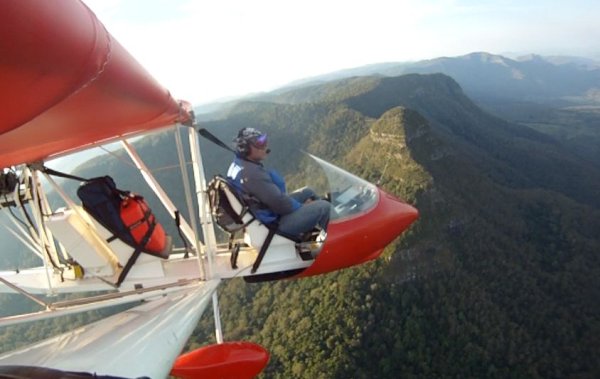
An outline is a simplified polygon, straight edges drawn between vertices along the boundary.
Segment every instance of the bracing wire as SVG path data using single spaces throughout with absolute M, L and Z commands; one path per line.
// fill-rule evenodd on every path
M 113 151 L 110 150 L 103 146 L 99 146 L 99 148 L 120 161 L 132 167 L 137 169 L 134 163 Z M 149 172 L 153 173 L 179 168 L 179 164 L 172 164 L 174 165 L 169 165 L 153 168 Z M 185 161 L 184 163 L 187 165 L 192 165 L 192 161 Z

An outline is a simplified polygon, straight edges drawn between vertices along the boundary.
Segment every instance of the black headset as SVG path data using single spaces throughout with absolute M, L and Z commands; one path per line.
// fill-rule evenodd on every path
M 243 138 L 243 132 L 248 128 L 242 128 L 238 133 L 238 137 L 234 140 L 236 144 L 236 150 L 242 157 L 246 157 L 250 152 L 250 141 L 247 139 Z M 271 151 L 268 147 L 266 150 L 266 154 L 269 154 Z
M 243 131 L 247 128 L 242 128 L 238 133 L 238 135 L 235 141 L 236 143 L 236 149 L 238 153 L 245 157 L 246 156 L 250 153 L 250 149 L 249 142 L 247 139 L 243 138 Z

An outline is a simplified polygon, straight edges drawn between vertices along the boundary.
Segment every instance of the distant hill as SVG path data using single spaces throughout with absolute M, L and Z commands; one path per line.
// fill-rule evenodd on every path
M 475 162 L 479 162 L 483 165 L 497 167 L 487 175 L 493 175 L 495 179 L 508 185 L 523 188 L 541 185 L 568 194 L 591 204 L 600 205 L 595 191 L 600 184 L 600 170 L 574 154 L 551 138 L 532 129 L 509 123 L 486 113 L 476 106 L 463 92 L 460 86 L 453 79 L 440 74 L 423 76 L 414 74 L 397 77 L 362 77 L 346 79 L 284 92 L 277 96 L 278 101 L 289 103 L 339 102 L 369 117 L 377 118 L 390 108 L 401 105 L 418 111 L 450 139 L 460 145 L 462 153 L 469 153 Z M 565 177 L 557 176 L 555 171 L 558 166 L 565 168 Z
M 536 55 L 525 56 L 516 60 L 483 52 L 478 52 L 456 57 L 444 57 L 421 61 L 375 64 L 336 72 L 292 83 L 292 87 L 313 82 L 319 83 L 354 76 L 378 75 L 395 76 L 411 73 L 442 73 L 455 79 L 469 96 L 478 99 L 507 99 L 543 103 L 564 104 L 568 102 L 586 104 L 600 104 L 597 94 L 600 89 L 600 63 L 588 59 L 569 57 L 544 57 Z
M 458 83 L 466 95 L 487 111 L 503 119 L 532 128 L 557 140 L 573 153 L 600 166 L 600 130 L 597 126 L 600 121 L 600 63 L 587 58 L 530 55 L 512 59 L 497 55 L 480 52 L 457 57 L 445 57 L 415 62 L 383 63 L 343 70 L 295 82 L 270 94 L 258 98 L 263 100 L 278 102 L 282 97 L 287 101 L 304 101 L 303 97 L 315 96 L 313 91 L 322 84 L 333 83 L 327 90 L 334 90 L 339 80 L 355 78 L 360 81 L 362 76 L 391 77 L 413 73 L 441 73 L 451 77 Z M 291 99 L 289 93 L 293 93 L 296 99 Z

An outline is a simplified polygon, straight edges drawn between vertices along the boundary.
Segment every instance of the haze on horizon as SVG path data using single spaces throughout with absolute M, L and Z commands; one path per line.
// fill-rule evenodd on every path
M 186 99 L 196 105 L 224 98 L 271 90 L 297 80 L 349 68 L 378 63 L 415 61 L 443 56 L 458 56 L 478 51 L 511 56 L 530 54 L 579 56 L 600 60 L 600 2 L 592 0 L 576 0 L 569 2 L 554 0 L 534 0 L 527 2 L 512 0 L 477 1 L 473 0 L 395 0 L 345 1 L 339 0 L 294 2 L 271 0 L 244 1 L 228 0 L 213 2 L 186 0 L 84 0 L 116 39 L 163 85 L 177 98 Z

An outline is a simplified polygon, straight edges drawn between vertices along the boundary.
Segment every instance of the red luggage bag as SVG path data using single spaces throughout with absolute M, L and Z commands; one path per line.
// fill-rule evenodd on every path
M 157 223 L 155 217 L 142 196 L 136 195 L 132 195 L 121 201 L 120 213 L 122 221 L 129 229 L 135 241 L 139 244 L 141 244 L 150 227 L 154 224 L 154 228 L 146 244 L 141 248 L 145 252 L 161 256 L 164 254 L 167 243 L 166 233 L 161 225 Z

